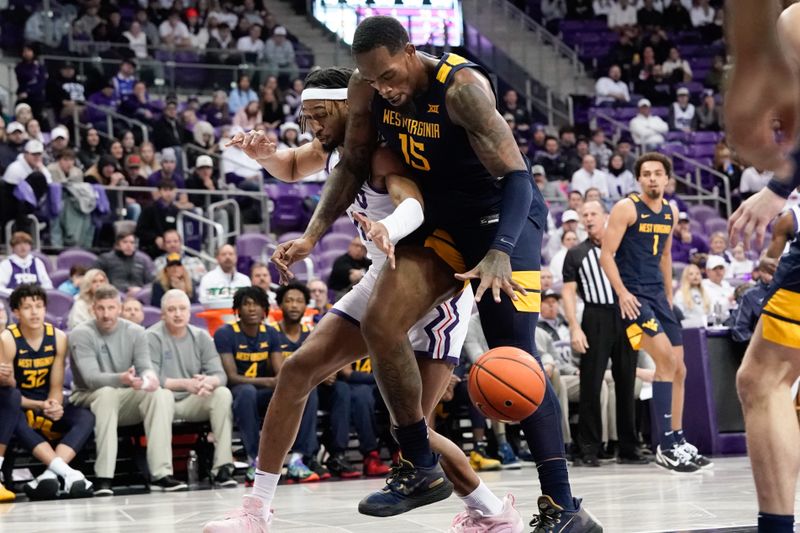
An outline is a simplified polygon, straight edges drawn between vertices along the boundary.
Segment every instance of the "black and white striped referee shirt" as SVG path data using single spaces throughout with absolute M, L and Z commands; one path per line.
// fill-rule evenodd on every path
M 577 282 L 578 294 L 585 303 L 591 305 L 617 305 L 616 296 L 608 279 L 600 266 L 600 247 L 588 238 L 567 252 L 563 267 L 563 283 Z

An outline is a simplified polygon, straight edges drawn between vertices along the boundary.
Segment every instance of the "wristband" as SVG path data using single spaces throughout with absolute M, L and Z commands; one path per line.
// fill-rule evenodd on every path
M 396 208 L 392 214 L 379 221 L 382 224 L 386 227 L 390 241 L 394 243 L 410 234 L 420 226 L 424 220 L 424 215 L 422 207 L 418 200 L 411 198 L 405 198 Z
M 773 178 L 768 181 L 767 188 L 772 192 L 785 199 L 788 198 L 795 189 L 795 187 L 791 184 Z

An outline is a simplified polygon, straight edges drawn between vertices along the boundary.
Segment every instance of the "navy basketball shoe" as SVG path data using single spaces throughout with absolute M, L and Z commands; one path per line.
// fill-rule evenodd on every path
M 603 526 L 596 521 L 592 515 L 581 506 L 581 499 L 574 498 L 576 510 L 569 511 L 556 504 L 549 496 L 543 495 L 538 498 L 537 505 L 540 515 L 535 515 L 530 523 L 534 533 L 603 533 Z
M 368 495 L 359 504 L 359 512 L 366 515 L 384 517 L 397 515 L 425 505 L 431 504 L 448 498 L 453 493 L 453 485 L 446 477 L 438 462 L 438 455 L 437 460 L 431 467 L 417 467 L 401 457 L 399 465 L 393 466 L 384 488 Z

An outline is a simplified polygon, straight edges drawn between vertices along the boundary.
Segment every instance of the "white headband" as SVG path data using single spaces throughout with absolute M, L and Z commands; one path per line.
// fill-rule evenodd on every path
M 304 102 L 308 100 L 347 100 L 347 88 L 326 89 L 324 88 L 307 88 L 302 91 L 301 100 Z

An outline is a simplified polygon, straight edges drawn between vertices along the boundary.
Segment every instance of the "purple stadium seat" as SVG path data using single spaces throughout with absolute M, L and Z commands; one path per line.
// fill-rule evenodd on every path
M 273 242 L 267 235 L 256 233 L 246 233 L 237 237 L 236 246 L 237 255 L 240 256 L 250 257 L 258 261 L 259 261 L 262 255 L 264 248 Z
M 692 233 L 696 235 L 703 234 L 704 232 L 703 224 L 700 222 L 694 219 L 690 219 L 690 229 Z
M 712 218 L 705 221 L 704 226 L 707 234 L 711 235 L 716 232 L 727 232 L 728 221 L 724 219 L 720 218 Z
M 161 309 L 148 305 L 144 305 L 143 308 L 144 315 L 144 319 L 142 325 L 143 327 L 147 328 L 155 324 L 161 320 Z
M 331 233 L 335 233 L 346 234 L 354 236 L 358 235 L 358 230 L 356 229 L 355 224 L 351 221 L 349 217 L 341 217 L 332 224 Z
M 691 142 L 698 145 L 703 144 L 715 145 L 719 141 L 721 137 L 721 133 L 709 131 L 701 131 L 693 133 L 691 137 Z
M 205 319 L 197 316 L 197 314 L 201 312 L 206 308 L 201 304 L 192 304 L 190 308 L 190 319 L 189 323 L 202 329 L 207 330 L 207 323 Z
M 48 274 L 54 271 L 52 260 L 46 255 L 41 252 L 35 250 L 31 251 L 32 255 L 42 260 L 43 263 Z
M 686 133 L 682 131 L 670 131 L 665 135 L 666 141 L 671 142 L 682 142 L 680 143 L 686 142 L 688 137 Z
M 322 238 L 319 244 L 320 248 L 324 251 L 334 249 L 347 249 L 354 236 L 340 233 L 331 233 Z
M 66 328 L 67 320 L 66 315 L 62 316 L 58 316 L 50 313 L 51 312 L 46 312 L 45 318 L 45 322 L 52 324 L 55 327 L 62 330 Z
M 669 115 L 669 108 L 667 107 L 653 107 L 651 113 L 653 116 L 657 116 L 662 118 L 667 119 Z
M 136 293 L 135 297 L 138 301 L 142 303 L 143 306 L 147 306 L 151 305 L 152 297 L 152 286 L 146 286 Z M 158 281 L 153 282 L 158 284 Z
M 74 265 L 82 265 L 89 269 L 94 264 L 97 259 L 97 255 L 85 250 L 76 248 L 72 248 L 63 251 L 56 257 L 56 268 L 59 270 L 69 270 Z
M 75 299 L 73 297 L 54 289 L 50 289 L 46 291 L 47 295 L 47 311 L 52 315 L 56 317 L 67 317 L 71 309 Z
M 701 204 L 699 205 L 693 205 L 689 207 L 689 215 L 691 220 L 695 220 L 700 223 L 704 225 L 705 221 L 719 216 L 718 211 L 712 207 L 705 205 Z
M 60 284 L 69 279 L 69 270 L 57 270 L 49 275 L 49 276 L 53 285 L 53 287 L 57 289 L 60 285 Z
M 704 89 L 703 83 L 699 82 L 694 81 L 683 84 L 684 88 L 685 87 L 689 90 L 692 95 L 698 95 L 702 93 Z
M 281 196 L 274 200 L 275 209 L 271 214 L 271 227 L 283 230 L 294 230 L 302 227 L 303 215 L 304 198 L 298 194 L 290 194 Z
M 341 256 L 346 252 L 339 249 L 332 249 L 330 250 L 322 251 L 315 256 L 317 266 L 320 271 L 325 270 L 330 270 L 333 264 L 337 258 Z
M 705 158 L 713 157 L 715 150 L 715 144 L 696 144 L 689 146 L 687 155 L 690 157 L 700 160 L 700 159 Z

